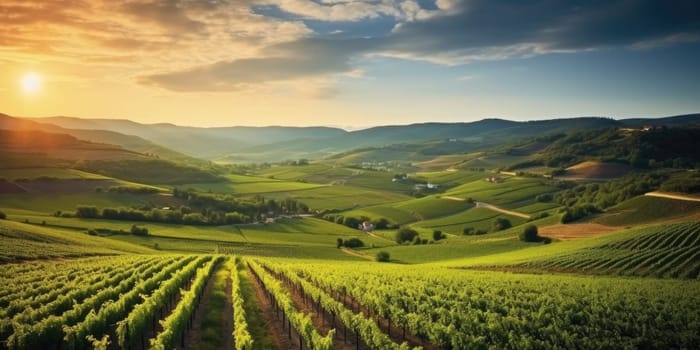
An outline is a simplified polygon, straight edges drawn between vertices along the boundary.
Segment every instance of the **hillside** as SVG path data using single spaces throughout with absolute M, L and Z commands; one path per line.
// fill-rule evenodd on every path
M 560 134 L 555 134 L 535 139 L 535 141 L 547 143 L 546 147 L 537 151 L 534 158 L 520 164 L 512 165 L 512 169 L 537 165 L 545 165 L 551 167 L 568 167 L 580 162 L 594 160 L 602 162 L 622 162 L 638 168 L 656 168 L 663 167 L 686 168 L 693 168 L 700 164 L 700 152 L 696 146 L 700 135 L 700 126 L 692 122 L 688 125 L 668 127 L 664 126 L 658 127 L 647 126 L 634 128 L 626 127 L 616 127 L 597 130 L 578 130 Z M 510 152 L 520 155 L 522 147 L 513 147 Z
M 13 117 L 0 113 L 0 129 L 15 131 L 41 131 L 49 133 L 70 135 L 79 139 L 92 142 L 116 145 L 128 150 L 141 153 L 153 155 L 167 159 L 197 163 L 201 162 L 182 153 L 174 151 L 137 136 L 124 134 L 106 129 L 72 129 L 50 124 L 36 122 L 28 119 Z
M 126 120 L 86 119 L 63 117 L 37 118 L 31 120 L 45 122 L 42 127 L 62 127 L 81 138 L 91 140 L 96 129 L 137 136 L 140 139 L 118 140 L 118 135 L 110 135 L 113 139 L 103 141 L 125 146 L 132 142 L 130 147 L 138 151 L 144 151 L 145 144 L 139 140 L 145 140 L 168 147 L 181 153 L 193 156 L 232 162 L 272 162 L 303 158 L 317 158 L 360 148 L 451 140 L 462 143 L 450 152 L 463 152 L 511 144 L 516 141 L 541 135 L 611 128 L 641 128 L 645 126 L 675 126 L 697 124 L 700 119 L 699 114 L 675 117 L 619 120 L 594 117 L 569 118 L 520 122 L 497 119 L 488 119 L 466 123 L 428 123 L 374 127 L 350 132 L 335 128 L 321 127 L 229 127 L 207 128 L 185 127 L 168 124 L 141 124 Z M 428 155 L 446 154 L 443 146 L 436 150 L 426 150 Z

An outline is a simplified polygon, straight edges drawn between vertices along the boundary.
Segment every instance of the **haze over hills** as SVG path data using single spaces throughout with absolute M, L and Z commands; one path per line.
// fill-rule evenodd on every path
M 641 127 L 647 125 L 666 126 L 700 124 L 700 114 L 657 118 L 616 119 L 596 117 L 587 117 L 556 119 L 522 122 L 499 119 L 488 119 L 465 123 L 428 123 L 382 126 L 354 131 L 328 127 L 285 127 L 279 126 L 257 127 L 244 127 L 240 126 L 208 128 L 178 126 L 171 124 L 143 124 L 127 120 L 99 119 L 87 119 L 67 117 L 30 118 L 26 119 L 0 115 L 0 128 L 16 130 L 39 130 L 69 134 L 84 140 L 111 143 L 134 151 L 151 153 L 168 158 L 184 159 L 188 156 L 230 162 L 261 162 L 305 158 L 319 158 L 364 147 L 381 147 L 389 145 L 444 140 L 459 141 L 461 149 L 452 149 L 451 152 L 467 152 L 510 143 L 524 138 L 553 133 L 599 129 L 611 127 Z

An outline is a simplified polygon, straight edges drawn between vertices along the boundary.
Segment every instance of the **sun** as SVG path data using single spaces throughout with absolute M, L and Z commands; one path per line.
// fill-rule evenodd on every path
M 21 82 L 22 91 L 27 94 L 34 94 L 38 93 L 41 89 L 41 85 L 42 81 L 41 76 L 36 73 L 31 72 L 26 74 L 22 77 Z

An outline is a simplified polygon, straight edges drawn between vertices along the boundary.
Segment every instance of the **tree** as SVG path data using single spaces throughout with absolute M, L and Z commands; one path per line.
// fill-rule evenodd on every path
M 538 235 L 538 229 L 536 225 L 527 225 L 520 234 L 519 237 L 521 241 L 528 242 L 538 242 L 542 239 Z
M 387 229 L 390 223 L 386 218 L 381 218 L 379 219 L 372 222 L 372 223 L 376 229 Z
M 343 246 L 343 242 L 344 243 L 342 238 L 337 238 L 337 248 L 341 248 Z
M 491 226 L 491 228 L 493 232 L 504 230 L 509 228 L 512 227 L 512 226 L 509 220 L 504 218 L 498 218 L 496 219 L 495 219 Z
M 390 260 L 390 255 L 388 252 L 384 251 L 379 251 L 376 256 L 376 261 L 381 262 L 389 262 Z
M 413 241 L 413 240 L 417 235 L 418 237 L 418 232 L 412 229 L 406 227 L 399 230 L 398 230 L 395 236 L 395 241 L 400 244 L 407 241 Z
M 83 206 L 77 206 L 76 211 L 76 216 L 80 218 L 97 218 L 99 217 L 99 213 L 98 209 L 94 206 L 87 206 L 81 205 Z
M 446 238 L 442 231 L 438 230 L 434 230 L 433 233 L 433 239 L 434 241 L 438 241 L 442 239 Z
M 6 220 L 6 214 L 4 212 L 0 211 L 0 219 L 4 220 L 5 218 Z

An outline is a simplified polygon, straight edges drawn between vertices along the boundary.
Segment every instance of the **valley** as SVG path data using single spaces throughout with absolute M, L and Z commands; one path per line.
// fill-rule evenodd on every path
M 495 120 L 450 125 L 437 123 L 375 128 L 351 132 L 329 128 L 190 128 L 70 118 L 24 120 L 3 115 L 0 157 L 0 281 L 0 349 L 295 349 L 637 348 L 696 348 L 700 341 L 697 331 L 700 327 L 700 158 L 695 137 L 700 134 L 700 117 L 696 115 L 636 121 L 587 118 L 523 123 Z M 207 139 L 209 148 L 186 149 Z M 642 131 L 641 125 L 659 124 L 656 130 Z

